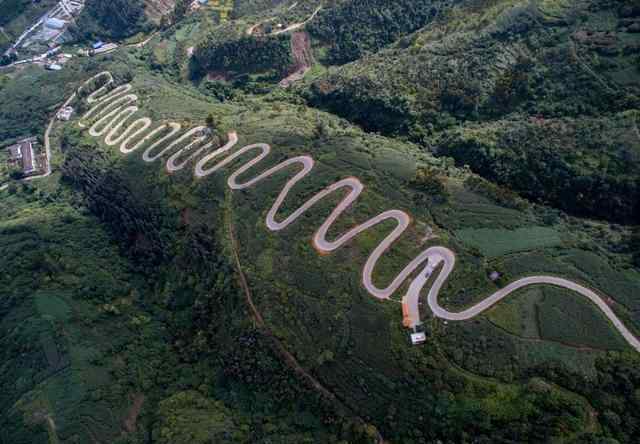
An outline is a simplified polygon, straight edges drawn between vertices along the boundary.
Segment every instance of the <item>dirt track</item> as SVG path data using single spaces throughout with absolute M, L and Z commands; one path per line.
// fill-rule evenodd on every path
M 315 18 L 322 8 L 321 6 L 318 6 L 314 12 L 305 21 L 293 24 L 283 29 L 277 30 L 268 35 L 277 35 L 288 32 L 297 30 L 303 27 L 309 22 Z M 246 35 L 252 35 L 257 27 L 261 25 L 275 20 L 277 18 L 273 17 L 255 24 L 246 29 Z
M 301 80 L 309 70 L 313 64 L 313 57 L 311 49 L 311 44 L 309 36 L 306 32 L 294 32 L 291 38 L 291 47 L 294 63 L 289 75 L 279 82 L 279 86 L 286 88 L 295 82 Z

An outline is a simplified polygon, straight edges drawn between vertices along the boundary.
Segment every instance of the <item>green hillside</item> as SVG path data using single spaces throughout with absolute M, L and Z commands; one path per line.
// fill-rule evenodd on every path
M 417 271 L 387 301 L 374 298 L 363 284 L 363 264 L 395 226 L 389 220 L 371 227 L 328 255 L 311 242 L 314 234 L 348 192 L 330 193 L 282 231 L 270 231 L 265 224 L 270 208 L 301 165 L 289 166 L 245 190 L 231 190 L 227 179 L 257 154 L 245 154 L 206 178 L 193 177 L 198 155 L 183 169 L 169 173 L 166 166 L 175 146 L 154 162 L 144 162 L 142 153 L 169 132 L 166 128 L 144 140 L 135 152 L 122 155 L 119 143 L 107 144 L 137 118 L 149 117 L 149 130 L 170 122 L 180 124 L 183 132 L 200 125 L 212 151 L 238 136 L 234 151 L 252 144 L 269 144 L 272 153 L 236 179 L 242 184 L 287 159 L 312 156 L 314 168 L 291 189 L 275 219 L 281 222 L 322 189 L 345 178 L 358 178 L 365 189 L 328 231 L 329 241 L 388 209 L 403 210 L 411 224 L 374 267 L 373 284 L 385 288 L 409 262 L 429 247 L 445 247 L 455 253 L 455 267 L 437 298 L 448 311 L 461 312 L 517 279 L 542 275 L 564 278 L 595 290 L 632 334 L 640 337 L 640 250 L 636 83 L 640 78 L 633 50 L 639 5 L 598 1 L 370 1 L 236 1 L 228 21 L 203 9 L 150 25 L 129 9 L 117 17 L 86 7 L 87 37 L 105 32 L 116 40 L 131 35 L 118 20 L 147 35 L 108 54 L 73 58 L 60 72 L 49 72 L 34 64 L 0 71 L 0 148 L 32 134 L 41 137 L 61 103 L 97 72 L 110 71 L 115 81 L 107 90 L 130 83 L 131 117 L 118 133 L 91 136 L 111 109 L 81 121 L 92 105 L 86 97 L 107 78 L 88 83 L 72 103 L 75 112 L 69 122 L 54 120 L 50 132 L 53 174 L 23 182 L 0 176 L 0 241 L 0 387 L 0 444 L 107 443 L 111 444 L 304 443 L 636 443 L 640 438 L 640 356 L 600 308 L 575 292 L 549 285 L 527 286 L 469 320 L 455 321 L 434 316 L 425 296 L 445 267 L 438 265 L 421 294 L 420 314 L 427 343 L 412 346 L 400 303 Z M 306 74 L 286 88 L 278 82 L 302 69 Z
M 505 1 L 465 2 L 445 12 L 418 32 L 407 35 L 384 50 L 366 56 L 317 79 L 311 84 L 307 95 L 311 103 L 347 118 L 370 130 L 405 137 L 423 144 L 434 153 L 453 157 L 458 165 L 469 165 L 474 171 L 535 201 L 548 203 L 572 214 L 638 224 L 638 140 L 634 132 L 639 93 L 637 55 L 640 36 L 634 30 L 640 9 L 632 2 L 573 1 Z M 376 27 L 356 9 L 343 18 L 362 30 Z M 353 33 L 339 30 L 328 44 L 333 48 Z

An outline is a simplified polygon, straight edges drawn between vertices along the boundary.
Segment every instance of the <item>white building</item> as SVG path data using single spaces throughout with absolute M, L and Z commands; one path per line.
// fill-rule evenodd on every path
M 45 22 L 45 27 L 50 28 L 48 29 L 60 30 L 64 29 L 67 23 L 63 20 L 56 18 L 51 17 L 53 18 L 48 18 Z
M 64 107 L 58 112 L 57 116 L 58 120 L 65 121 L 71 120 L 70 119 L 74 112 L 74 108 L 69 106 L 65 107 Z
M 426 334 L 423 332 L 415 332 L 410 335 L 411 339 L 413 345 L 417 345 L 426 342 Z

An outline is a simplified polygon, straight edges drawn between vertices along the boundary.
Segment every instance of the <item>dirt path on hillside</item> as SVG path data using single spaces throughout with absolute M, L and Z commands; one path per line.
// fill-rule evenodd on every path
M 263 317 L 254 302 L 251 291 L 241 265 L 239 257 L 237 240 L 235 234 L 235 227 L 230 214 L 227 214 L 227 221 L 228 233 L 233 256 L 242 289 L 245 294 L 246 302 L 249 307 L 256 324 L 270 340 L 273 351 L 283 359 L 284 363 L 309 386 L 319 393 L 325 400 L 337 406 L 343 411 L 348 412 L 356 421 L 362 425 L 366 425 L 366 422 L 361 418 L 353 414 L 350 409 L 343 404 L 334 394 L 327 389 L 314 377 L 306 371 L 273 333 L 266 324 Z M 378 444 L 385 444 L 384 439 L 376 429 Z
M 145 396 L 141 393 L 139 393 L 134 396 L 133 403 L 125 419 L 123 424 L 124 430 L 128 433 L 132 433 L 136 431 L 137 427 L 137 420 L 140 413 L 144 404 Z
M 278 30 L 273 32 L 267 35 L 277 35 L 288 32 L 297 30 L 303 27 L 309 22 L 314 19 L 319 12 L 322 8 L 321 6 L 318 6 L 311 16 L 302 22 L 295 23 L 283 29 Z M 263 24 L 276 20 L 276 17 L 271 17 L 255 24 L 246 29 L 246 35 L 252 36 L 256 28 Z
M 315 18 L 315 17 L 319 12 L 322 8 L 321 6 L 318 6 L 311 16 L 304 21 L 302 22 L 293 24 L 283 29 L 273 32 L 272 35 L 276 35 L 296 30 L 301 28 L 307 24 L 309 22 Z
M 296 32 L 292 34 L 291 43 L 291 49 L 294 63 L 289 72 L 289 75 L 279 82 L 279 87 L 287 88 L 295 82 L 301 80 L 310 69 L 314 62 L 311 47 L 311 43 L 309 35 L 305 32 Z

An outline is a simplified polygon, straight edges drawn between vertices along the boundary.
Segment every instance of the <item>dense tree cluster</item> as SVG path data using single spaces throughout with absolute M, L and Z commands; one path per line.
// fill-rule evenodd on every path
M 424 26 L 432 20 L 437 14 L 450 7 L 456 1 L 446 0 L 398 0 L 391 2 L 384 0 L 368 0 L 365 5 L 358 1 L 347 1 L 323 13 L 308 25 L 309 32 L 317 38 L 330 43 L 330 49 L 327 58 L 330 63 L 341 64 L 356 60 L 369 51 L 376 51 L 404 36 Z
M 637 389 L 640 385 L 640 371 L 638 365 L 638 360 L 635 356 L 613 353 L 605 357 L 598 359 L 596 364 L 597 374 L 593 379 L 584 378 L 568 372 L 560 366 L 552 364 L 545 365 L 532 371 L 587 397 L 598 414 L 598 420 L 603 428 L 600 438 L 588 435 L 578 442 L 634 443 L 640 441 L 640 393 Z M 602 435 L 611 440 L 606 440 Z
M 416 199 L 419 201 L 424 200 L 428 202 L 433 203 L 442 204 L 446 202 L 449 196 L 445 184 L 445 179 L 443 178 L 438 170 L 423 167 L 418 169 L 414 178 L 409 182 L 409 186 L 419 192 L 420 198 Z
M 326 109 L 339 115 L 347 117 L 361 125 L 366 129 L 372 131 L 377 131 L 387 134 L 399 134 L 406 133 L 409 129 L 413 120 L 411 105 L 406 98 L 394 94 L 369 78 L 365 77 L 354 77 L 337 86 L 328 81 L 316 82 L 305 95 L 312 105 Z
M 489 198 L 498 204 L 504 207 L 523 210 L 527 207 L 528 203 L 514 192 L 507 188 L 495 184 L 478 176 L 471 176 L 467 179 L 466 179 L 464 184 L 467 189 L 474 191 Z
M 167 240 L 168 233 L 160 231 L 162 214 L 152 209 L 136 195 L 119 174 L 108 172 L 109 165 L 108 156 L 101 152 L 90 148 L 76 139 L 71 143 L 72 149 L 67 152 L 65 162 L 62 169 L 64 179 L 85 193 L 90 208 L 112 231 L 113 235 L 127 245 L 127 254 L 135 261 L 147 266 L 160 264 L 166 256 Z
M 174 8 L 172 15 L 172 20 L 174 23 L 179 21 L 183 19 L 187 13 L 191 2 L 187 0 L 176 0 Z
M 192 71 L 195 76 L 202 76 L 209 72 L 216 71 L 240 73 L 254 73 L 273 72 L 279 75 L 284 74 L 290 66 L 292 62 L 290 46 L 290 36 L 285 34 L 274 37 L 262 37 L 258 38 L 246 36 L 236 39 L 231 39 L 221 42 L 214 39 L 207 39 L 196 48 L 192 60 Z
M 85 8 L 72 30 L 73 33 L 80 38 L 89 38 L 106 37 L 116 39 L 126 38 L 143 30 L 149 25 L 145 15 L 143 0 L 113 0 L 109 1 L 95 0 L 87 0 Z
M 585 173 L 584 168 L 567 158 L 556 142 L 549 138 L 544 129 L 533 126 L 522 126 L 509 134 L 505 134 L 495 147 L 494 143 L 484 142 L 478 138 L 467 139 L 454 136 L 443 141 L 438 148 L 440 154 L 453 157 L 459 165 L 469 165 L 473 171 L 499 184 L 507 186 L 528 198 L 539 202 L 550 203 L 563 210 L 580 216 L 595 217 L 618 222 L 633 224 L 640 224 L 640 177 L 625 175 L 618 169 L 602 170 L 599 174 Z

